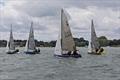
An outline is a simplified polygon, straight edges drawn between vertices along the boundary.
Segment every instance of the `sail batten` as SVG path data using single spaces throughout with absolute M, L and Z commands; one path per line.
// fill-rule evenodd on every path
M 61 13 L 61 33 L 62 37 L 61 35 L 62 41 L 62 50 L 71 51 L 75 50 L 75 45 L 72 35 L 68 21 L 68 19 L 65 13 L 64 14 L 64 10 L 62 10 Z

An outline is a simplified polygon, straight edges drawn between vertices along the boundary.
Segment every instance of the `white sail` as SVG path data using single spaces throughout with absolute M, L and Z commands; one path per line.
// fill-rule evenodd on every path
M 15 50 L 14 40 L 13 37 L 12 30 L 12 26 L 11 24 L 10 36 L 9 41 L 7 45 L 9 48 L 9 50 Z
M 91 53 L 92 52 L 91 41 L 91 25 L 90 27 L 90 35 L 88 48 L 88 52 Z
M 94 26 L 93 19 L 91 22 L 91 47 L 93 52 L 95 49 L 99 49 L 100 45 L 98 41 L 97 37 Z
M 54 54 L 57 55 L 61 55 L 62 52 L 61 47 L 61 29 L 58 37 L 58 38 L 56 42 L 56 45 Z
M 29 50 L 28 49 L 28 41 L 27 39 L 25 47 L 25 51 Z
M 9 41 L 7 41 L 6 50 L 9 50 Z
M 65 13 L 64 12 L 63 8 L 61 11 L 61 42 L 62 50 L 65 51 L 74 51 L 76 48 L 75 43 L 73 39 L 72 35 L 68 21 L 68 19 Z
M 31 26 L 29 36 L 29 37 L 26 43 L 27 51 L 31 51 L 36 49 L 34 38 L 33 23 L 32 21 Z
M 91 39 L 89 42 L 88 48 L 88 52 L 91 53 L 92 52 L 91 43 Z

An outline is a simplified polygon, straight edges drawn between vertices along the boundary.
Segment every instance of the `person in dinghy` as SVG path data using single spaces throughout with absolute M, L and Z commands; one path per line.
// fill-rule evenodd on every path
M 59 30 L 60 30 L 59 33 L 58 38 L 56 44 L 55 51 L 54 55 L 60 57 L 71 57 L 78 58 L 82 57 L 81 54 L 80 55 L 76 49 L 75 43 L 73 38 L 72 35 L 68 21 L 68 19 L 67 15 L 63 9 L 61 11 L 61 26 Z
M 101 46 L 99 49 L 96 49 L 96 53 L 100 55 L 104 52 L 104 50 Z
M 97 48 L 90 53 L 89 51 L 89 54 L 93 54 L 100 55 L 104 53 L 104 49 L 102 47 L 98 49 Z
M 65 51 L 67 52 L 62 55 L 67 55 L 70 57 L 74 57 L 78 58 L 79 57 L 83 57 L 79 54 L 81 53 L 77 50 L 76 50 L 75 46 L 73 51 Z M 68 54 L 66 54 L 66 53 L 67 53 Z
M 40 49 L 37 49 L 35 43 L 34 36 L 33 25 L 33 21 L 31 24 L 30 30 L 29 37 L 26 43 L 26 45 L 25 49 L 26 47 L 25 52 L 27 54 L 39 54 L 40 53 Z
M 82 57 L 78 50 L 73 50 L 75 51 L 62 51 L 62 54 L 61 52 L 62 55 L 56 55 L 55 53 L 55 56 L 62 57 L 71 57 L 78 58 Z
M 7 44 L 7 52 L 5 53 L 10 54 L 15 54 L 19 52 L 19 49 L 15 49 L 15 46 L 13 36 L 12 30 L 12 26 L 11 24 L 10 36 L 9 40 Z

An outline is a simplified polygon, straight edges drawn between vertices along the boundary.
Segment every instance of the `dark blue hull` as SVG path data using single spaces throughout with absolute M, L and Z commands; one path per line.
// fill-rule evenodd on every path
M 75 58 L 79 58 L 83 57 L 79 54 L 75 55 L 70 55 L 65 54 L 61 55 L 55 55 L 53 56 L 60 57 L 69 58 L 70 57 Z
M 40 54 L 40 52 L 23 52 L 26 54 Z

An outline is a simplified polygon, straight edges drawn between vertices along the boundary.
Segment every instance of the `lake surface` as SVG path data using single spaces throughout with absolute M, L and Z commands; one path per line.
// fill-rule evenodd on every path
M 107 53 L 107 54 L 101 56 L 99 55 L 93 55 L 87 54 L 87 48 L 79 48 L 80 51 L 83 57 L 78 59 L 72 58 L 57 58 L 53 56 L 54 50 L 54 48 L 40 48 L 41 50 L 41 54 L 33 55 L 27 55 L 22 53 L 20 54 L 9 55 L 5 53 L 5 48 L 0 48 L 0 80 L 120 80 L 120 48 L 115 48 L 107 47 L 105 49 Z M 24 48 L 20 48 L 21 52 L 23 49 Z

